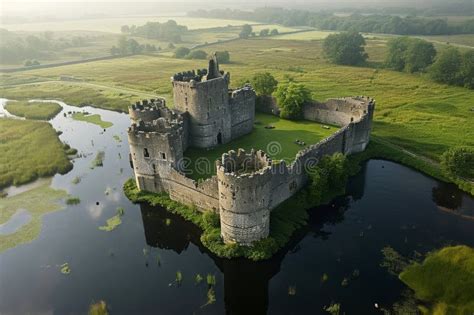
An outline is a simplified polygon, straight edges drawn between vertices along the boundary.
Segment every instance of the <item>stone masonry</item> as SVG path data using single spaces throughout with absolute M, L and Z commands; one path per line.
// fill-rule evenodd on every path
M 169 109 L 163 99 L 144 100 L 131 106 L 129 112 L 132 124 L 128 131 L 131 164 L 134 170 L 137 186 L 140 190 L 168 193 L 171 199 L 190 205 L 194 205 L 201 211 L 213 211 L 220 214 L 222 239 L 226 242 L 247 245 L 268 236 L 271 210 L 293 195 L 307 183 L 306 167 L 318 163 L 322 156 L 337 153 L 349 154 L 363 151 L 369 142 L 375 102 L 367 97 L 332 99 L 324 103 L 315 102 L 306 104 L 303 109 L 303 119 L 340 126 L 339 130 L 329 137 L 298 152 L 293 162 L 288 164 L 284 161 L 274 161 L 262 151 L 246 152 L 242 149 L 227 152 L 216 162 L 217 174 L 204 181 L 194 181 L 184 175 L 183 155 L 188 147 L 211 148 L 231 141 L 252 131 L 255 117 L 255 93 L 249 85 L 234 91 L 228 89 L 230 74 L 220 70 L 215 54 L 210 60 L 208 69 L 178 73 L 172 77 L 174 109 Z

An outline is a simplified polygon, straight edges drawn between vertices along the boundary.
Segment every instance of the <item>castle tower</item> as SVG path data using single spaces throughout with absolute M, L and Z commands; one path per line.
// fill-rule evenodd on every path
M 262 151 L 255 152 L 254 150 L 247 154 L 243 149 L 239 149 L 238 152 L 232 150 L 222 155 L 222 159 L 217 162 L 217 171 L 221 228 L 221 235 L 226 243 L 236 242 L 245 245 L 250 245 L 253 242 L 269 236 L 270 214 L 270 198 L 272 191 L 272 186 L 271 159 Z
M 167 178 L 171 169 L 180 170 L 183 154 L 186 147 L 186 122 L 182 115 L 174 112 L 164 106 L 164 103 L 154 100 L 134 105 L 129 108 L 130 116 L 135 121 L 128 130 L 128 137 L 130 148 L 130 155 L 131 163 L 134 169 L 137 186 L 140 190 L 144 190 L 154 192 L 159 192 L 167 190 L 166 183 L 162 180 Z
M 216 146 L 228 142 L 232 139 L 231 134 L 231 112 L 229 104 L 229 86 L 230 75 L 219 70 L 219 65 L 215 54 L 209 61 L 209 65 L 208 69 L 178 73 L 172 77 L 174 104 L 175 109 L 180 111 L 189 113 L 189 132 L 190 136 L 189 145 L 199 148 L 207 148 Z

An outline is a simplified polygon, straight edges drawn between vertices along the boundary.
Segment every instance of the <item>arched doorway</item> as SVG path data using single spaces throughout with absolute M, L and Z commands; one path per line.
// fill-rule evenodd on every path
M 222 144 L 222 134 L 220 131 L 217 136 L 217 143 L 218 145 Z

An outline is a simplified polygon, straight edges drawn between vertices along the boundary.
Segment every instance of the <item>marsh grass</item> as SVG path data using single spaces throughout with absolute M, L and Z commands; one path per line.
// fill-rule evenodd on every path
M 37 238 L 40 233 L 42 225 L 42 215 L 63 209 L 65 205 L 59 202 L 67 196 L 66 191 L 60 190 L 56 190 L 50 187 L 51 181 L 49 180 L 40 186 L 14 196 L 4 198 L 0 198 L 0 224 L 7 222 L 19 209 L 26 209 L 31 216 L 31 220 L 26 224 L 22 226 L 12 234 L 4 235 L 0 235 L 0 253 L 6 250 L 32 241 Z
M 10 119 L 2 118 L 0 122 L 0 188 L 12 185 L 21 185 L 32 181 L 40 177 L 52 176 L 57 173 L 64 174 L 71 170 L 73 165 L 68 158 L 62 144 L 55 131 L 49 123 L 38 121 Z
M 207 274 L 206 279 L 207 285 L 210 286 L 214 286 L 216 283 L 216 279 L 215 275 L 211 274 Z
M 66 274 L 66 275 L 71 273 L 71 270 L 68 263 L 63 263 L 65 264 L 60 265 L 60 271 L 62 274 Z
M 77 113 L 73 113 L 71 117 L 75 120 L 82 121 L 94 124 L 99 126 L 104 129 L 113 126 L 113 123 L 106 121 L 102 120 L 100 115 L 98 114 L 93 114 Z
M 102 167 L 103 165 L 103 161 L 105 157 L 105 152 L 103 151 L 98 151 L 96 154 L 95 158 L 93 159 L 91 163 L 91 167 L 89 168 L 93 169 L 97 167 Z
M 49 120 L 53 118 L 60 112 L 61 112 L 62 108 L 59 104 L 51 102 L 39 102 L 17 101 L 8 101 L 5 107 L 7 111 L 14 115 L 28 119 L 39 120 Z
M 116 215 L 108 219 L 107 218 L 106 225 L 102 226 L 99 227 L 99 230 L 105 231 L 109 232 L 115 230 L 118 226 L 122 224 L 122 220 L 121 219 L 124 214 L 124 208 L 120 207 L 118 207 L 116 211 L 117 212 Z
M 202 274 L 196 274 L 195 278 L 195 282 L 196 284 L 200 284 L 204 279 L 201 275 Z
M 88 315 L 109 315 L 109 313 L 107 305 L 105 301 L 101 300 L 101 301 L 91 304 L 89 307 Z
M 76 205 L 80 203 L 81 202 L 80 198 L 76 197 L 73 197 L 71 196 L 67 198 L 65 202 L 66 202 L 67 205 Z

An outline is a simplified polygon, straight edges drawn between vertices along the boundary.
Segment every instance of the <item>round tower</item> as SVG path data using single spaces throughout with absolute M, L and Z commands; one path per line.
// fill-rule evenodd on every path
M 129 107 L 129 116 L 132 122 L 132 123 L 136 123 L 139 119 L 145 122 L 150 122 L 163 116 L 162 114 L 163 108 L 166 108 L 166 103 L 165 99 L 160 98 L 158 99 L 154 99 L 138 101 L 134 104 Z
M 271 159 L 262 151 L 253 151 L 246 153 L 244 149 L 239 149 L 238 152 L 232 150 L 222 155 L 222 159 L 217 162 L 217 176 L 218 180 L 221 232 L 224 242 L 229 243 L 235 242 L 242 245 L 251 245 L 253 242 L 269 236 L 270 213 L 271 181 L 272 177 L 271 170 Z

